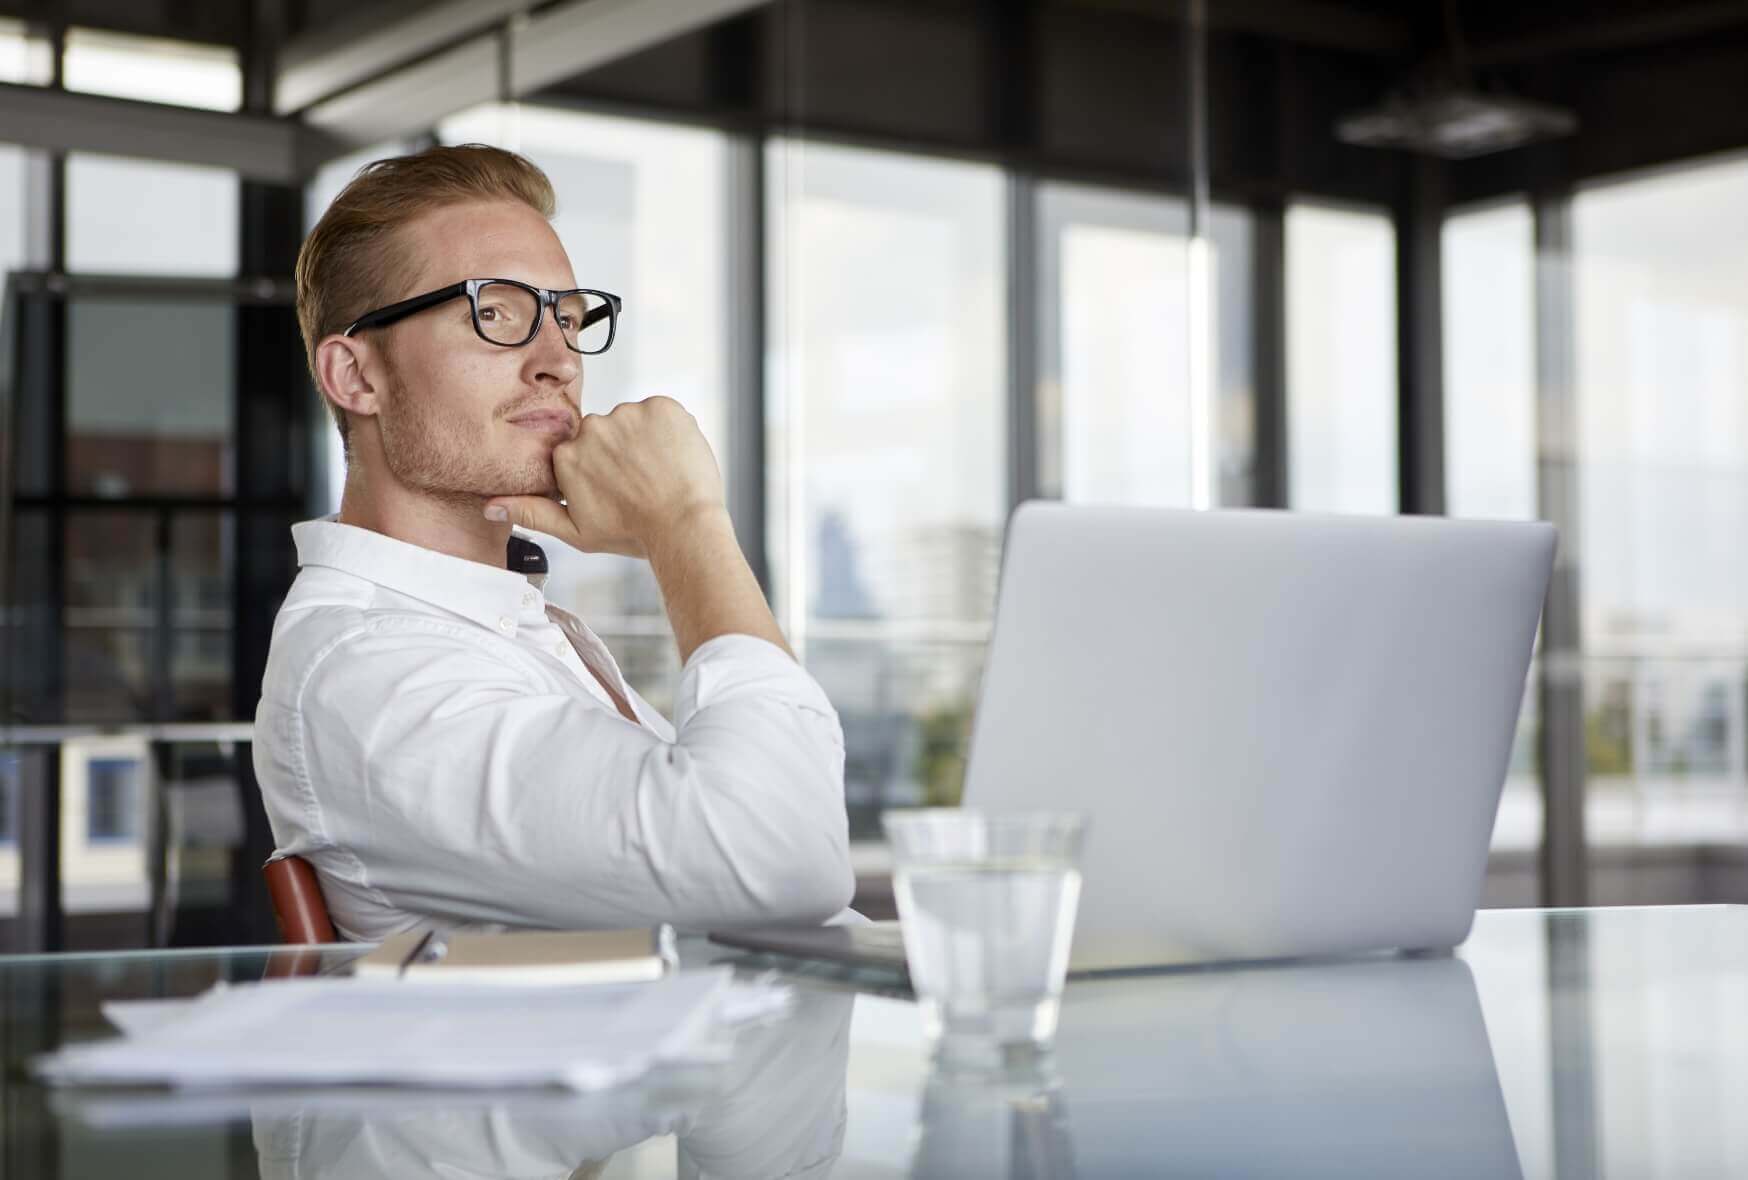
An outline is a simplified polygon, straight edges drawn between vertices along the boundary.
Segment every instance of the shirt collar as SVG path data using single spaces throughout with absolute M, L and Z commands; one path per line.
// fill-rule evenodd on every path
M 293 524 L 292 531 L 300 567 L 316 566 L 336 569 L 465 618 L 495 631 L 513 633 L 518 615 L 533 587 L 521 573 L 442 553 L 363 528 L 337 522 L 332 516 Z

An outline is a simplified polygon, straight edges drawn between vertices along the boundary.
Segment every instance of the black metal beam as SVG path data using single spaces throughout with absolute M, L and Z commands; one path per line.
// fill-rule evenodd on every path
M 20 756 L 19 846 L 20 858 L 19 902 L 12 953 L 55 953 L 65 947 L 65 919 L 61 895 L 61 792 L 59 748 L 31 748 Z
M 1623 49 L 1665 48 L 1670 42 L 1743 30 L 1748 24 L 1748 3 L 1743 0 L 1708 0 L 1698 3 L 1667 3 L 1642 7 L 1617 15 L 1600 13 L 1586 20 L 1559 20 L 1555 27 L 1506 38 L 1482 40 L 1470 46 L 1466 55 L 1471 66 L 1485 68 L 1543 62 L 1551 58 L 1594 54 Z M 1523 12 L 1533 11 L 1535 6 L 1525 6 Z
M 1580 593 L 1578 425 L 1574 368 L 1571 195 L 1567 189 L 1538 194 L 1534 202 L 1538 426 L 1538 501 L 1543 517 L 1560 528 L 1560 540 L 1543 613 L 1539 673 L 1544 830 L 1540 867 L 1541 901 L 1548 906 L 1586 905 L 1589 893 L 1585 809 L 1586 758 Z
M 16 394 L 29 424 L 29 438 L 21 437 L 18 445 L 30 447 L 30 464 L 14 467 L 35 484 L 54 494 L 65 488 L 66 423 L 65 419 L 66 309 L 61 299 L 39 297 L 18 300 L 17 346 L 20 369 Z M 20 911 L 15 950 L 22 953 L 60 951 L 64 946 L 64 918 L 61 893 L 60 858 L 62 803 L 58 756 L 49 752 L 25 762 L 37 764 L 21 801 L 20 864 Z M 29 654 L 19 661 L 19 668 L 35 670 L 24 682 L 35 691 L 27 706 L 43 719 L 58 721 L 65 716 L 64 610 L 66 577 L 66 511 L 54 506 L 41 514 L 40 552 L 30 555 L 35 566 L 35 601 L 29 605 L 35 624 L 28 635 Z M 14 545 L 11 572 L 16 590 L 23 548 Z M 20 628 L 14 628 L 13 651 L 22 651 Z M 15 611 L 25 605 L 13 598 Z M 14 701 L 15 710 L 27 704 Z
M 773 592 L 767 533 L 765 352 L 767 347 L 768 254 L 766 240 L 765 138 L 759 135 L 734 136 L 728 145 L 726 183 L 728 264 L 726 269 L 729 347 L 727 426 L 729 508 L 739 544 L 768 599 Z
M 79 150 L 231 168 L 246 176 L 282 182 L 297 182 L 325 160 L 343 154 L 346 148 L 322 131 L 286 119 L 195 109 L 0 81 L 0 140 L 52 150 Z
M 1010 509 L 1040 494 L 1039 415 L 1038 383 L 1040 363 L 1038 321 L 1038 270 L 1039 252 L 1036 184 L 1027 175 L 1011 174 L 1006 183 L 1007 288 L 1006 315 L 1007 402 L 1006 463 L 1007 502 Z
M 1285 206 L 1280 201 L 1252 205 L 1254 232 L 1252 303 L 1253 312 L 1254 464 L 1252 501 L 1258 507 L 1286 508 L 1289 504 L 1289 473 L 1286 368 Z
M 1428 157 L 1413 157 L 1404 162 L 1404 191 L 1395 206 L 1397 306 L 1399 489 L 1399 511 L 1413 514 L 1441 514 L 1445 511 L 1444 416 L 1441 237 L 1446 207 L 1444 163 Z
M 1037 185 L 1034 176 L 1024 168 L 1010 168 L 1005 185 L 1006 287 L 1006 490 L 1009 509 L 1040 494 L 1038 396 L 1040 345 L 1038 330 L 1039 264 Z M 983 0 L 980 24 L 983 33 L 984 117 L 991 141 L 1004 155 L 1019 156 L 1035 149 L 1037 143 L 1040 93 L 1038 6 L 1034 0 Z
M 1547 961 L 1546 1000 L 1548 1007 L 1549 1086 L 1553 1175 L 1560 1180 L 1586 1180 L 1602 1173 L 1599 1137 L 1596 1026 L 1591 998 L 1598 982 L 1590 949 L 1590 928 L 1587 921 L 1551 916 L 1544 919 Z

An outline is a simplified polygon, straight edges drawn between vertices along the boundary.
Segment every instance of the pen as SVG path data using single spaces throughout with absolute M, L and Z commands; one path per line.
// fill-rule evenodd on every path
M 447 951 L 447 942 L 434 928 L 426 932 L 402 961 L 396 978 L 403 977 L 412 965 L 419 962 L 433 962 L 442 959 Z

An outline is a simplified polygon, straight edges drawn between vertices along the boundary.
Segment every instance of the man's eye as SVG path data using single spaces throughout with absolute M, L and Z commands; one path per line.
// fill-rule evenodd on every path
M 562 331 L 569 332 L 574 332 L 578 326 L 577 319 L 574 315 L 564 314 L 558 317 L 559 325 Z
M 482 306 L 479 310 L 479 314 L 482 320 L 495 320 L 500 318 L 498 308 L 490 306 Z

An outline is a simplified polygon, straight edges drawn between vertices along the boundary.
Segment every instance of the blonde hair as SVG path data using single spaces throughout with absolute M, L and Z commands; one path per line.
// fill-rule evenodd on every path
M 555 196 L 549 179 L 535 164 L 515 153 L 482 144 L 434 147 L 411 155 L 382 159 L 365 165 L 330 204 L 301 247 L 295 269 L 297 310 L 312 378 L 321 389 L 316 369 L 316 346 L 324 337 L 341 331 L 367 312 L 394 300 L 394 282 L 413 265 L 397 232 L 417 216 L 443 207 L 480 200 L 520 201 L 549 218 L 555 213 Z M 349 441 L 346 411 L 328 402 L 343 442 Z

